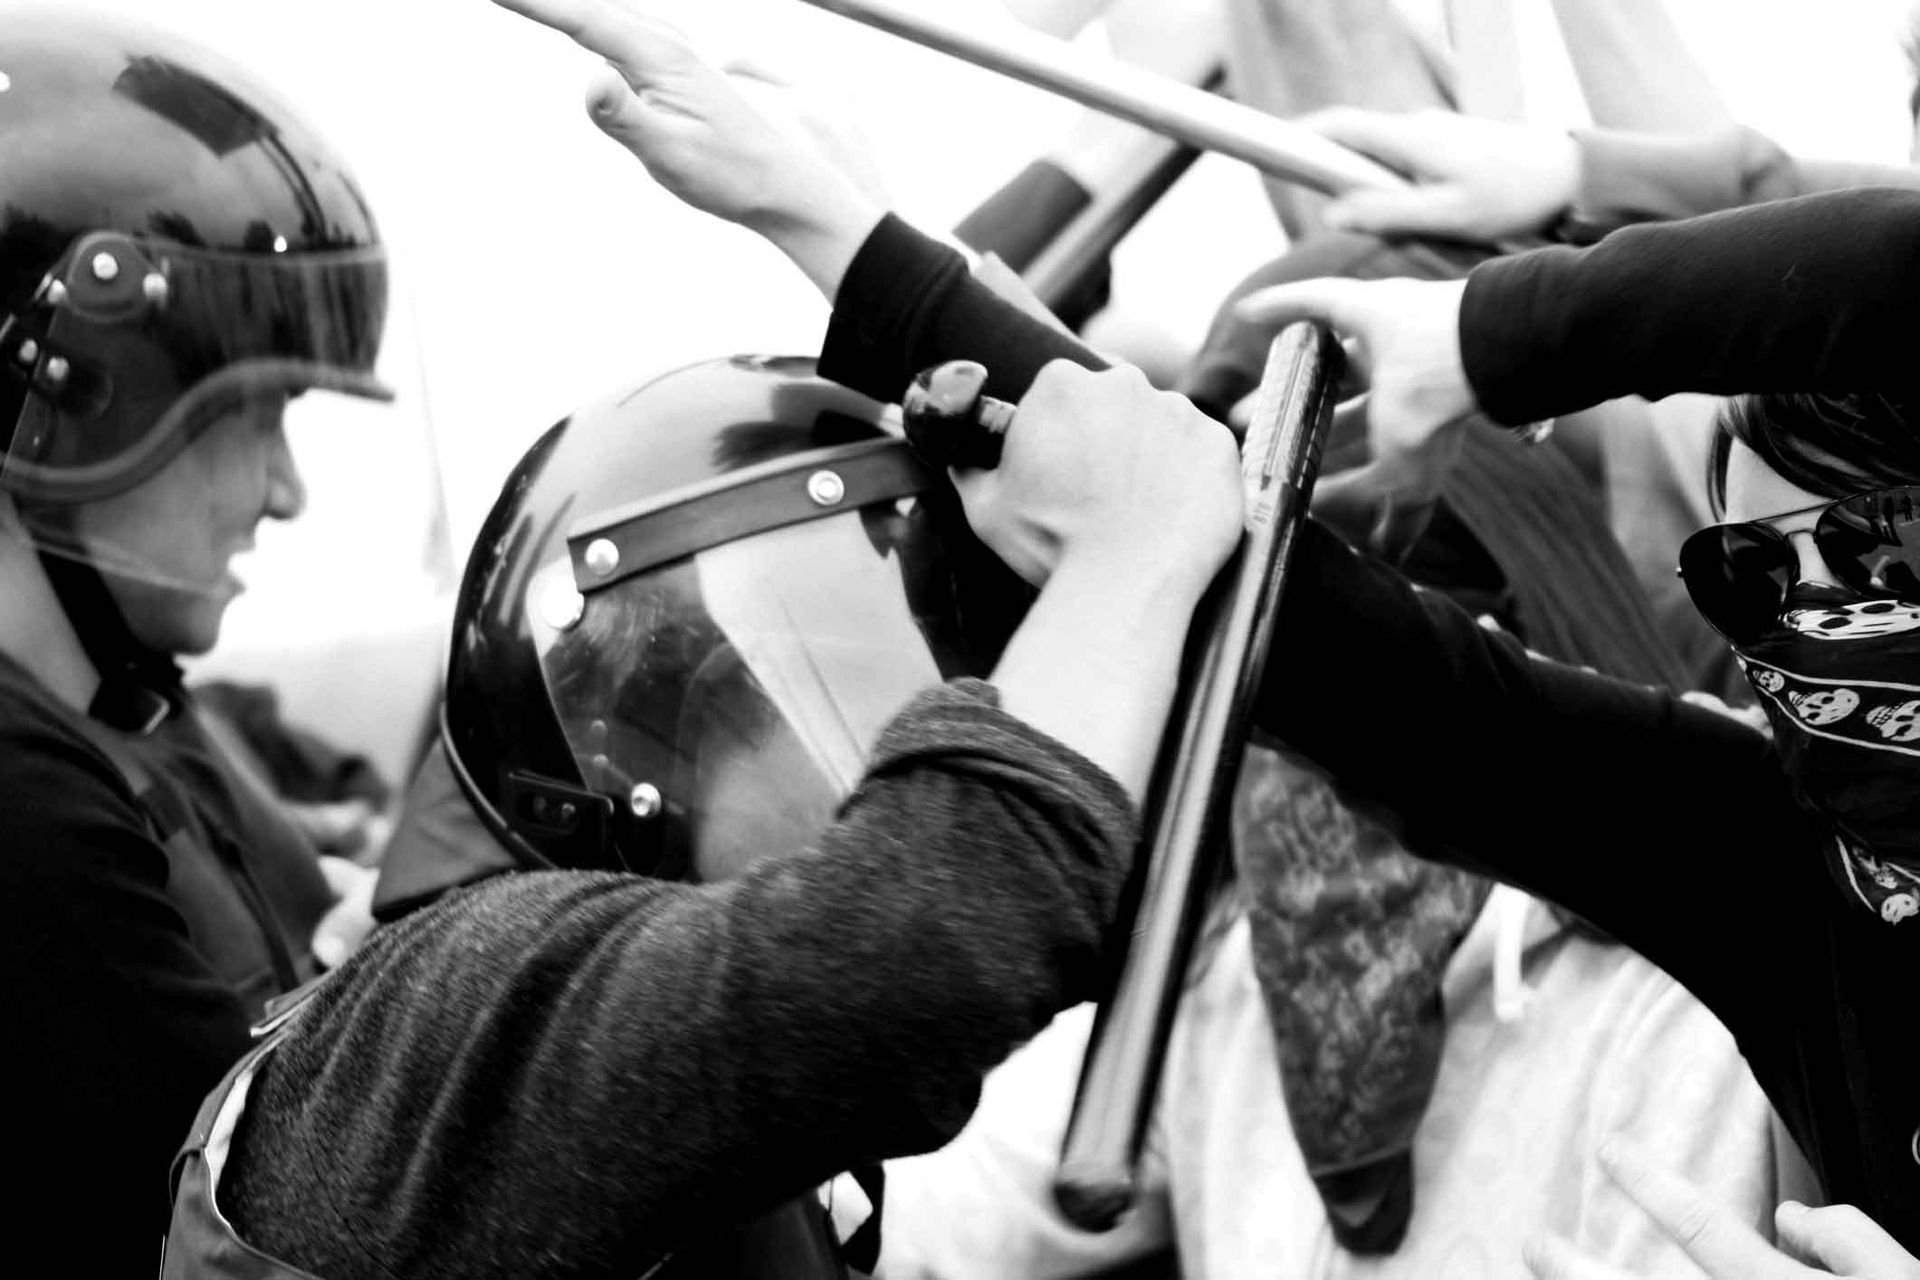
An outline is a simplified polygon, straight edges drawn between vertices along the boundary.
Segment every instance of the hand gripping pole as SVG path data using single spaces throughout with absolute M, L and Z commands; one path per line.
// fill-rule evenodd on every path
M 1272 344 L 1241 457 L 1248 505 L 1246 535 L 1197 610 L 1182 679 L 1147 795 L 1141 853 L 1136 862 L 1131 928 L 1110 995 L 1100 1003 L 1055 1181 L 1056 1200 L 1067 1217 L 1085 1230 L 1110 1229 L 1137 1197 L 1139 1157 L 1154 1108 L 1176 1006 L 1183 988 L 1198 924 L 1227 852 L 1230 808 L 1294 541 L 1307 512 L 1344 355 L 1330 333 L 1304 322 L 1283 330 Z

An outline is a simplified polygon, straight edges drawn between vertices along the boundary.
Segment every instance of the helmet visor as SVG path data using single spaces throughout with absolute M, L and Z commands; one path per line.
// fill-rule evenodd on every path
M 559 718 L 587 788 L 631 799 L 634 814 L 671 825 L 701 879 L 724 878 L 765 854 L 810 844 L 857 782 L 882 727 L 915 693 L 949 676 L 986 674 L 1000 647 L 990 635 L 963 640 L 964 590 L 954 571 L 967 553 L 951 535 L 952 522 L 926 495 L 882 502 L 720 544 L 580 598 L 570 562 L 544 567 L 528 594 L 532 627 Z
M 383 250 L 361 249 L 322 253 L 223 253 L 96 234 L 81 239 L 42 289 L 28 315 L 17 318 L 9 343 L 32 388 L 0 463 L 0 484 L 31 502 L 80 502 L 123 492 L 161 469 L 201 431 L 244 399 L 320 389 L 380 400 L 393 396 L 374 372 L 387 309 L 387 269 Z

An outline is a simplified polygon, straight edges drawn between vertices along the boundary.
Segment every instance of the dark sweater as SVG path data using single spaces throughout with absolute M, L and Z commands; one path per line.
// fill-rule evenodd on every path
M 1883 926 L 1840 898 L 1826 872 L 1819 828 L 1792 804 L 1768 742 L 1750 729 L 1661 693 L 1530 658 L 1515 644 L 1311 524 L 1299 544 L 1257 716 L 1261 726 L 1330 774 L 1350 799 L 1391 822 L 1414 851 L 1505 879 L 1571 909 L 1664 967 L 1723 1019 L 1832 1198 L 1859 1204 L 1911 1248 L 1920 1248 L 1919 1045 L 1911 1032 L 1911 981 L 1920 971 L 1920 930 Z M 1680 224 L 1627 230 L 1591 251 L 1548 250 L 1478 267 L 1470 278 L 1460 329 L 1468 375 L 1482 400 L 1510 422 L 1530 421 L 1618 395 L 1756 386 L 1883 387 L 1909 379 L 1920 326 L 1920 193 L 1870 192 L 1817 197 Z M 916 370 L 952 358 L 976 359 L 990 370 L 989 393 L 1015 400 L 1050 358 L 1099 363 L 1070 339 L 1016 311 L 970 280 L 959 256 L 890 219 L 869 240 L 843 282 L 821 362 L 823 373 L 881 398 L 896 398 Z
M 612 874 L 550 873 L 497 876 L 384 928 L 317 995 L 257 1079 L 219 1195 L 243 1240 L 330 1280 L 378 1277 L 638 1276 L 660 1253 L 769 1208 L 854 1165 L 935 1148 L 958 1131 L 974 1108 L 982 1075 L 1062 1008 L 1090 997 L 1138 829 L 1133 809 L 1117 783 L 1084 759 L 997 709 L 989 686 L 965 680 L 924 694 L 883 732 L 866 777 L 814 849 L 780 852 L 724 885 L 694 886 Z

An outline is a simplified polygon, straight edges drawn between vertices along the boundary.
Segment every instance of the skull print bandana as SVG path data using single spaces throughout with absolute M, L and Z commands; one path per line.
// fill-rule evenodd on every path
M 1778 630 L 1737 651 L 1748 680 L 1759 694 L 1775 733 L 1775 746 L 1799 802 L 1825 818 L 1833 834 L 1828 862 L 1843 892 L 1890 925 L 1920 915 L 1920 609 L 1888 601 L 1850 600 L 1796 600 Z

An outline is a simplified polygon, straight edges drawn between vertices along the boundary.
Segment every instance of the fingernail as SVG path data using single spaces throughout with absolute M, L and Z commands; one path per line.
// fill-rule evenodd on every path
M 1808 1207 L 1803 1203 L 1792 1200 L 1781 1202 L 1776 1211 L 1776 1219 L 1782 1221 L 1791 1221 L 1796 1220 L 1809 1212 Z

